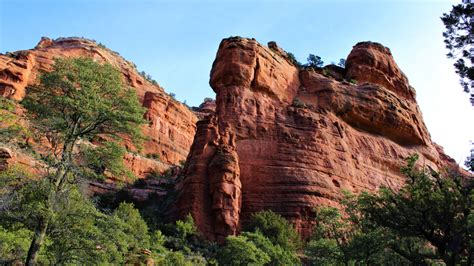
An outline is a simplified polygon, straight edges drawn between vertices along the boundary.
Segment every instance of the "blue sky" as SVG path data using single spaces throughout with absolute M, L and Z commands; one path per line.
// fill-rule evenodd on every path
M 346 57 L 355 43 L 368 40 L 380 42 L 390 48 L 398 64 L 417 91 L 417 98 L 432 138 L 446 149 L 455 160 L 460 161 L 468 154 L 470 141 L 474 140 L 473 109 L 469 103 L 468 97 L 459 86 L 450 60 L 446 59 L 442 36 L 443 26 L 439 18 L 443 12 L 449 12 L 451 5 L 462 1 L 438 0 L 331 0 L 319 1 L 315 0 L 259 1 L 208 0 L 172 1 L 122 0 L 45 1 L 0 0 L 0 52 L 33 48 L 42 36 L 53 37 L 83 36 L 97 41 L 118 52 L 127 59 L 135 62 L 139 69 L 151 74 L 166 91 L 175 93 L 178 99 L 192 105 L 198 105 L 204 97 L 215 97 L 208 83 L 211 66 L 221 39 L 231 36 L 253 37 L 263 44 L 273 40 L 286 50 L 293 53 L 303 63 L 309 53 L 320 55 L 327 64 Z

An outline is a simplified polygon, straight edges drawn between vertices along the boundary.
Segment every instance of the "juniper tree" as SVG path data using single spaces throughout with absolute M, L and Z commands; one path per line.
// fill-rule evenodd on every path
M 120 136 L 130 136 L 134 141 L 140 138 L 140 125 L 143 121 L 144 110 L 141 106 L 135 92 L 123 85 L 120 72 L 109 64 L 101 64 L 91 59 L 83 58 L 74 58 L 72 59 L 56 59 L 52 71 L 41 75 L 37 85 L 27 88 L 27 94 L 22 103 L 26 110 L 34 131 L 51 149 L 49 158 L 46 162 L 48 166 L 48 171 L 44 178 L 49 183 L 45 198 L 43 215 L 38 216 L 33 236 L 26 261 L 28 265 L 35 264 L 44 240 L 54 208 L 61 199 L 60 195 L 67 190 L 68 185 L 76 182 L 78 175 L 81 171 L 76 171 L 79 166 L 75 157 L 79 141 L 85 139 L 92 139 L 99 135 L 105 138 L 110 138 Z
M 418 157 L 414 156 L 408 159 L 408 165 L 401 170 L 407 177 L 407 184 L 397 192 L 387 188 L 381 189 L 378 193 L 374 194 L 363 193 L 359 198 L 359 207 L 365 218 L 372 222 L 376 226 L 388 229 L 400 238 L 416 238 L 434 247 L 434 253 L 425 252 L 421 253 L 417 249 L 409 255 L 423 256 L 425 261 L 436 260 L 442 260 L 448 265 L 472 265 L 473 261 L 474 237 L 474 182 L 472 178 L 462 176 L 456 173 L 443 176 L 433 171 L 417 170 L 414 165 Z

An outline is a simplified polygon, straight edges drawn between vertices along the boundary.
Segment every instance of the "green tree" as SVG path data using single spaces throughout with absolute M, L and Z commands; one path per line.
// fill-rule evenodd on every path
M 349 253 L 350 245 L 349 239 L 353 229 L 350 223 L 347 219 L 343 219 L 338 209 L 331 207 L 322 207 L 317 209 L 317 225 L 313 233 L 312 239 L 307 246 L 306 253 L 313 263 L 318 264 L 337 264 L 341 263 L 348 265 L 351 260 L 351 257 Z
M 408 262 L 402 258 L 389 248 L 392 243 L 392 236 L 389 231 L 379 227 L 374 227 L 370 224 L 358 213 L 357 206 L 354 196 L 347 195 L 345 200 L 341 201 L 344 207 L 344 216 L 338 208 L 330 207 L 321 207 L 317 209 L 317 225 L 315 228 L 311 239 L 306 246 L 305 252 L 307 256 L 314 265 L 325 265 L 329 264 L 344 265 L 396 265 L 405 264 Z
M 449 13 L 445 13 L 441 18 L 445 26 L 445 30 L 443 33 L 444 41 L 447 49 L 449 50 L 448 57 L 457 61 L 454 64 L 456 71 L 460 78 L 460 82 L 465 92 L 470 92 L 470 96 L 471 104 L 474 104 L 474 56 L 470 50 L 471 49 L 474 36 L 474 4 L 470 3 L 454 5 Z
M 87 177 L 93 179 L 106 179 L 106 171 L 116 177 L 125 177 L 132 178 L 133 174 L 126 167 L 123 160 L 126 153 L 126 149 L 116 142 L 109 141 L 98 147 L 87 145 L 82 145 L 80 146 L 82 161 L 78 163 L 82 171 L 81 176 Z
M 42 74 L 38 85 L 28 88 L 28 92 L 22 103 L 26 109 L 36 135 L 47 140 L 52 148 L 50 159 L 46 162 L 49 166 L 49 172 L 45 177 L 47 184 L 45 188 L 47 192 L 43 199 L 44 211 L 38 215 L 33 237 L 26 261 L 28 265 L 35 264 L 44 241 L 51 218 L 55 211 L 55 207 L 62 200 L 60 196 L 67 190 L 69 184 L 74 184 L 77 178 L 77 169 L 78 165 L 75 159 L 75 153 L 80 139 L 91 139 L 98 135 L 114 137 L 128 135 L 135 139 L 140 137 L 140 124 L 144 121 L 142 117 L 144 112 L 134 91 L 123 86 L 120 72 L 108 64 L 100 64 L 91 59 L 83 58 L 74 58 L 72 59 L 56 59 L 51 72 Z
M 264 252 L 269 256 L 270 260 L 269 265 L 297 265 L 301 264 L 301 263 L 295 252 L 290 252 L 292 251 L 285 250 L 278 245 L 273 244 L 267 237 L 257 230 L 256 232 L 244 232 L 240 235 L 246 238 L 250 241 L 255 244 L 255 246 Z
M 345 68 L 346 60 L 342 58 L 341 58 L 338 63 L 338 67 L 339 66 L 343 68 Z
M 294 54 L 290 52 L 287 53 L 288 59 L 292 64 L 298 68 L 302 68 L 303 66 L 296 58 Z
M 294 251 L 298 250 L 301 246 L 301 242 L 298 234 L 294 228 L 286 219 L 270 210 L 265 210 L 252 214 L 250 220 L 247 225 L 244 226 L 245 231 L 253 232 L 260 231 L 263 235 L 267 237 L 271 240 L 273 244 L 278 245 L 284 249 L 290 251 Z
M 99 212 L 92 203 L 79 189 L 77 185 L 73 185 L 56 195 L 62 200 L 55 202 L 54 211 L 48 211 L 44 200 L 48 193 L 49 183 L 47 179 L 37 179 L 23 175 L 21 171 L 14 167 L 5 171 L 0 172 L 0 179 L 4 188 L 8 188 L 9 192 L 2 195 L 3 208 L 0 223 L 0 240 L 0 252 L 6 252 L 1 257 L 9 261 L 20 261 L 25 259 L 38 218 L 48 214 L 49 224 L 44 244 L 38 260 L 38 264 L 94 264 L 107 263 L 120 264 L 134 259 L 141 262 L 140 251 L 151 246 L 149 242 L 148 228 L 136 209 L 130 204 L 122 204 L 110 215 Z
M 307 59 L 307 64 L 305 66 L 308 68 L 318 68 L 322 67 L 324 63 L 320 56 L 317 56 L 313 54 L 309 54 L 308 58 Z
M 217 256 L 218 264 L 225 265 L 239 266 L 250 265 L 264 265 L 270 262 L 270 258 L 264 251 L 260 249 L 251 241 L 247 237 L 243 236 L 227 236 L 225 245 L 219 249 Z
M 26 126 L 20 121 L 19 116 L 16 112 L 17 108 L 17 104 L 13 100 L 7 99 L 3 97 L 0 97 L 0 137 L 4 139 L 8 139 L 10 143 L 14 142 L 18 142 L 19 139 L 27 137 L 31 135 Z
M 402 172 L 407 176 L 407 184 L 397 192 L 387 188 L 381 189 L 377 194 L 362 193 L 359 199 L 360 209 L 366 218 L 377 226 L 389 229 L 398 237 L 409 237 L 418 239 L 434 247 L 433 253 L 427 252 L 419 253 L 420 249 L 414 250 L 416 256 L 423 257 L 427 261 L 441 259 L 448 265 L 456 265 L 461 264 L 472 265 L 473 261 L 474 233 L 473 201 L 474 197 L 474 183 L 472 178 L 466 178 L 454 173 L 446 176 L 442 176 L 434 171 L 420 170 L 415 170 L 415 163 L 418 157 L 414 155 L 408 159 L 407 167 L 402 168 Z
M 15 224 L 6 229 L 0 225 L 0 265 L 13 265 L 20 264 L 27 253 L 30 242 L 30 240 L 33 232 L 25 228 L 20 224 Z

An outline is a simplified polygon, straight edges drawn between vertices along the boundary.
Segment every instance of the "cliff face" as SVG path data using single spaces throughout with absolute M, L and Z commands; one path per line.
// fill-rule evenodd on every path
M 150 123 L 143 128 L 144 135 L 150 137 L 143 146 L 143 155 L 151 154 L 155 158 L 159 157 L 159 160 L 149 159 L 139 155 L 127 154 L 126 163 L 138 176 L 143 176 L 152 171 L 163 171 L 171 165 L 185 160 L 193 140 L 195 131 L 196 115 L 185 106 L 168 95 L 164 91 L 159 85 L 153 84 L 140 75 L 133 64 L 127 61 L 116 53 L 92 41 L 80 38 L 61 38 L 54 40 L 43 38 L 34 49 L 15 52 L 8 55 L 0 55 L 0 96 L 16 100 L 21 100 L 27 92 L 27 86 L 34 84 L 37 80 L 38 75 L 43 71 L 51 70 L 55 57 L 89 57 L 101 62 L 107 62 L 118 68 L 122 73 L 125 84 L 135 89 L 143 105 L 147 110 L 145 117 Z M 125 141 L 125 145 L 132 149 L 131 145 Z
M 212 68 L 210 83 L 216 94 L 216 111 L 197 124 L 197 132 L 184 170 L 185 178 L 178 186 L 181 194 L 176 205 L 179 215 L 192 214 L 198 227 L 208 238 L 220 241 L 227 235 L 236 233 L 254 211 L 270 209 L 291 220 L 304 237 L 310 233 L 314 219 L 314 207 L 323 204 L 336 206 L 344 190 L 359 192 L 364 190 L 373 191 L 381 186 L 398 187 L 403 183 L 404 179 L 399 170 L 405 158 L 414 153 L 420 154 L 420 162 L 435 169 L 454 163 L 432 142 L 415 99 L 415 94 L 407 79 L 394 61 L 389 49 L 379 44 L 367 42 L 356 44 L 347 59 L 346 69 L 330 66 L 321 71 L 299 70 L 289 60 L 287 54 L 274 43 L 269 44 L 270 48 L 264 47 L 252 39 L 230 38 L 222 41 Z M 352 84 L 349 80 L 356 80 L 358 84 Z

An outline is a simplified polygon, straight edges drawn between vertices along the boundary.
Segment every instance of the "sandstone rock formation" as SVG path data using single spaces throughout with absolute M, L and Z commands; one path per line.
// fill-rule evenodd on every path
M 130 154 L 127 155 L 126 162 L 137 175 L 144 176 L 151 171 L 163 171 L 173 164 L 178 164 L 186 158 L 193 140 L 197 116 L 184 105 L 166 94 L 160 86 L 152 83 L 138 73 L 133 63 L 127 61 L 115 52 L 93 41 L 80 38 L 61 38 L 53 40 L 43 37 L 34 49 L 0 55 L 0 96 L 16 100 L 21 100 L 27 92 L 27 86 L 35 83 L 39 74 L 43 71 L 50 71 L 55 57 L 89 57 L 101 62 L 107 62 L 118 68 L 122 73 L 125 84 L 134 88 L 147 111 L 144 117 L 149 121 L 149 125 L 143 128 L 144 134 L 150 138 L 144 145 L 143 156 Z M 160 160 L 152 160 L 144 157 L 149 155 Z M 129 143 L 125 143 L 129 148 L 134 150 Z
M 4 147 L 0 147 L 0 171 L 7 169 L 9 162 L 13 157 L 13 155 L 10 149 Z
M 314 220 L 314 207 L 323 204 L 336 206 L 344 190 L 359 192 L 363 190 L 373 191 L 381 186 L 398 187 L 403 183 L 404 179 L 399 170 L 405 158 L 414 153 L 420 154 L 420 163 L 438 169 L 455 163 L 439 147 L 432 142 L 415 99 L 415 94 L 407 79 L 395 63 L 389 49 L 379 44 L 367 42 L 355 45 L 346 62 L 346 68 L 328 67 L 323 70 L 299 70 L 289 59 L 286 53 L 274 43 L 270 43 L 268 48 L 261 45 L 254 40 L 235 37 L 222 40 L 211 73 L 210 83 L 216 94 L 216 111 L 197 123 L 197 131 L 184 171 L 185 178 L 178 186 L 180 196 L 176 205 L 179 215 L 192 214 L 199 229 L 210 239 L 221 241 L 226 235 L 236 233 L 254 211 L 270 209 L 291 220 L 304 237 L 310 233 Z M 351 84 L 350 80 L 356 80 L 359 85 Z

